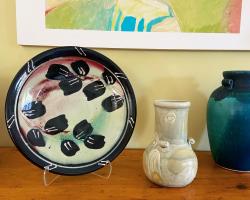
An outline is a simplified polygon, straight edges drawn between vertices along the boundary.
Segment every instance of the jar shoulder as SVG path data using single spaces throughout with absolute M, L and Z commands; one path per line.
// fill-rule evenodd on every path
M 245 102 L 249 102 L 250 104 L 250 90 L 232 89 L 230 89 L 230 90 L 222 86 L 217 88 L 212 92 L 212 93 L 209 98 L 209 100 L 213 99 L 215 101 L 220 101 L 225 99 L 226 98 L 231 98 L 235 99 L 239 101 Z

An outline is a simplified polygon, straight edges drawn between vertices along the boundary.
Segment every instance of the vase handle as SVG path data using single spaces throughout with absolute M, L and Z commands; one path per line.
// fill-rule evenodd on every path
M 222 86 L 226 88 L 232 90 L 230 89 L 234 89 L 233 88 L 234 83 L 232 79 L 223 79 L 222 82 Z
M 195 140 L 193 138 L 189 138 L 188 140 L 188 144 L 191 145 L 195 144 Z

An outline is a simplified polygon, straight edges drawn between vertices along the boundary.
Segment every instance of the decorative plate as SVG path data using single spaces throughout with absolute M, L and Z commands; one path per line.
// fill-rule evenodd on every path
M 125 147 L 131 136 L 134 128 L 136 117 L 136 102 L 134 92 L 128 79 L 122 70 L 108 58 L 92 50 L 79 47 L 61 47 L 46 51 L 36 56 L 26 63 L 17 74 L 12 83 L 8 92 L 6 103 L 6 121 L 8 130 L 12 139 L 15 144 L 25 157 L 38 166 L 59 174 L 72 175 L 85 174 L 100 168 L 117 157 Z

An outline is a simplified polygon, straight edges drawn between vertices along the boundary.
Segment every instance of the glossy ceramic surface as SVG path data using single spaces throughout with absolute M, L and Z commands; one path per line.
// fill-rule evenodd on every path
M 53 172 L 61 174 L 71 175 L 82 174 L 96 170 L 105 165 L 107 161 L 112 161 L 124 148 L 129 140 L 134 128 L 136 116 L 136 105 L 134 93 L 128 79 L 121 69 L 110 60 L 97 52 L 79 47 L 61 47 L 44 52 L 28 61 L 18 73 L 11 85 L 8 94 L 6 104 L 6 120 L 9 132 L 13 141 L 22 153 L 30 160 L 41 168 L 47 168 Z
M 209 98 L 207 112 L 207 121 L 209 141 L 213 157 L 217 164 L 225 168 L 240 171 L 250 171 L 250 100 L 250 71 L 227 71 L 223 73 L 224 78 L 222 81 L 222 86 L 216 89 Z
M 143 159 L 143 163 L 144 171 L 147 177 L 153 182 L 160 185 L 170 187 L 183 187 L 191 183 L 195 177 L 197 172 L 198 164 L 196 156 L 192 149 L 191 144 L 195 143 L 193 139 L 187 140 L 187 130 L 188 110 L 191 102 L 179 101 L 174 101 L 158 100 L 154 102 L 155 108 L 155 131 L 156 135 L 154 140 L 146 149 L 144 153 Z

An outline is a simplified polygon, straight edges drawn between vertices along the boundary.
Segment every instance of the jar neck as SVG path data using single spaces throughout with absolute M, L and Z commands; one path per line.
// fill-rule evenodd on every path
M 225 89 L 226 88 L 230 90 L 232 89 L 243 90 L 250 90 L 250 71 L 227 71 L 222 73 L 224 78 L 222 81 L 222 85 Z

